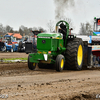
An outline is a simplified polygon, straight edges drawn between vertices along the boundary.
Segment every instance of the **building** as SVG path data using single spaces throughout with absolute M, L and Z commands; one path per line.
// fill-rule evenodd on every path
M 17 39 L 15 40 L 21 40 L 22 39 L 22 35 L 21 37 L 20 33 L 8 33 L 5 35 L 9 35 L 14 37 L 15 38 Z

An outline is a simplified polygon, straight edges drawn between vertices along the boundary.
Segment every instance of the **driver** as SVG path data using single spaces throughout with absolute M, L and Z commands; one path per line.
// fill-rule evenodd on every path
M 67 30 L 66 26 L 62 23 L 61 22 L 59 32 L 63 34 L 64 46 L 65 44 L 66 36 Z

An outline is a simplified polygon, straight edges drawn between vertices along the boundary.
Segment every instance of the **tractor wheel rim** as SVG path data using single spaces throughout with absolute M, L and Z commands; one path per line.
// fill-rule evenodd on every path
M 82 45 L 79 45 L 77 56 L 77 60 L 79 67 L 81 65 L 83 56 L 83 52 Z
M 63 68 L 64 62 L 63 58 L 61 61 L 61 68 Z
M 33 63 L 33 66 L 35 66 L 35 63 Z

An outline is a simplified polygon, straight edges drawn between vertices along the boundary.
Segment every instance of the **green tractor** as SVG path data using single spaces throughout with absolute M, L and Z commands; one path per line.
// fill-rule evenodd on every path
M 28 67 L 30 70 L 34 70 L 36 68 L 36 64 L 38 63 L 38 67 L 40 68 L 44 66 L 55 66 L 53 67 L 57 70 L 55 71 L 61 71 L 65 68 L 69 69 L 70 70 L 80 70 L 82 69 L 83 57 L 83 42 L 81 38 L 77 38 L 73 35 L 69 35 L 69 24 L 65 21 L 62 20 L 60 21 L 56 24 L 56 33 L 42 33 L 37 35 L 37 53 L 30 53 L 28 57 Z

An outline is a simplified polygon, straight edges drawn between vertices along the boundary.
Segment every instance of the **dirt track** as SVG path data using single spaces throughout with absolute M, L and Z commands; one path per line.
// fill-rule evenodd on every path
M 12 64 L 8 63 L 10 64 L 0 64 L 0 94 L 4 95 L 8 94 L 8 96 L 7 100 L 96 100 L 94 99 L 99 100 L 95 98 L 97 94 L 100 94 L 100 69 L 94 69 L 78 71 L 71 71 L 65 70 L 62 72 L 57 72 L 53 69 L 38 69 L 38 68 L 34 71 L 29 70 L 27 66 L 27 63 L 16 63 Z M 1 100 L 5 100 L 3 99 L 1 98 Z
M 4 53 L 6 52 L 1 53 L 0 51 L 0 58 L 21 58 L 28 57 L 28 54 L 24 53 L 12 52 L 14 53 L 8 52 Z

